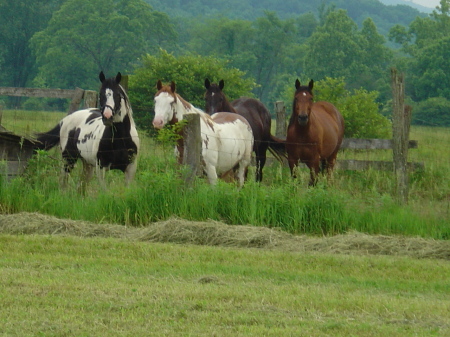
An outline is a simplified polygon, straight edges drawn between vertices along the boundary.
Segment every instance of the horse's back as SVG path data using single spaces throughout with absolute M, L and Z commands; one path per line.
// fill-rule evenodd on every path
M 270 138 L 271 118 L 270 113 L 267 109 L 263 103 L 256 99 L 247 97 L 242 97 L 235 100 L 231 103 L 234 108 L 238 114 L 244 117 L 248 121 L 252 128 L 254 134 L 255 140 L 267 140 Z

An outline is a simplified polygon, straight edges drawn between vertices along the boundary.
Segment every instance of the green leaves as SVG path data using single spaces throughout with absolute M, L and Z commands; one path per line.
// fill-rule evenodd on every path
M 156 51 L 158 41 L 174 39 L 176 35 L 167 15 L 155 12 L 144 0 L 68 0 L 61 6 L 60 10 L 55 12 L 47 28 L 34 36 L 31 42 L 37 56 L 41 77 L 45 78 L 50 86 L 68 88 L 81 85 L 85 88 L 98 88 L 97 74 L 100 70 L 113 73 L 119 71 L 126 72 L 140 55 L 146 52 Z M 158 39 L 153 37 L 159 35 Z
M 148 54 L 142 57 L 140 61 L 142 65 L 134 70 L 134 75 L 130 76 L 129 87 L 129 93 L 130 99 L 133 103 L 133 110 L 138 126 L 145 129 L 152 129 L 150 121 L 153 109 L 153 99 L 156 92 L 156 84 L 159 79 L 164 83 L 169 83 L 173 80 L 176 84 L 176 92 L 189 102 L 198 108 L 203 109 L 205 104 L 204 97 L 205 90 L 204 85 L 205 78 L 209 78 L 213 82 L 217 82 L 222 79 L 226 82 L 224 90 L 230 101 L 244 95 L 251 95 L 251 91 L 255 86 L 254 80 L 248 78 L 244 78 L 244 73 L 238 69 L 229 67 L 228 62 L 223 60 L 212 57 L 204 57 L 193 54 L 189 54 L 177 57 L 161 49 L 157 55 L 152 55 Z

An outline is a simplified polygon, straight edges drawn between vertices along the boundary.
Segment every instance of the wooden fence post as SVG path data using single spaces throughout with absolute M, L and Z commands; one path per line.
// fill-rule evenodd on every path
M 191 184 L 197 174 L 201 173 L 201 167 L 200 165 L 201 161 L 202 139 L 201 141 L 200 114 L 185 114 L 183 118 L 187 122 L 183 129 L 184 145 L 184 149 L 182 163 L 188 167 L 188 171 L 184 181 L 188 184 Z
M 85 89 L 83 99 L 84 97 L 84 102 L 85 108 L 97 108 L 97 103 L 98 95 L 96 91 L 88 90 L 86 90 Z
M 81 101 L 82 101 L 84 93 L 84 90 L 79 88 L 76 88 L 71 101 L 69 108 L 68 114 L 69 114 L 79 109 Z
M 276 137 L 283 139 L 286 139 L 287 127 L 285 110 L 285 106 L 283 101 L 277 101 L 275 102 L 276 122 Z
M 405 107 L 404 100 L 404 75 L 399 73 L 395 68 L 391 69 L 391 74 L 393 97 L 393 153 L 394 173 L 396 180 L 396 193 L 397 201 L 401 203 L 408 203 L 408 176 L 407 163 L 408 153 L 409 133 L 411 118 L 411 114 L 412 108 L 409 106 Z

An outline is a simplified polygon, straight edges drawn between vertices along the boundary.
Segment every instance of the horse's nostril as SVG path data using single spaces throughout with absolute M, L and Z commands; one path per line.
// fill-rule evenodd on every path
M 308 120 L 308 116 L 306 115 L 302 115 L 298 116 L 298 119 L 299 123 L 306 123 Z

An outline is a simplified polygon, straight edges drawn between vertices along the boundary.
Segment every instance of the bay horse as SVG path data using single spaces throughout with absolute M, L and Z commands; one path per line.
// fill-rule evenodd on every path
M 288 126 L 286 142 L 286 148 L 291 175 L 295 177 L 294 168 L 301 162 L 305 163 L 310 170 L 310 180 L 309 185 L 312 186 L 316 185 L 318 173 L 325 170 L 330 177 L 336 161 L 337 154 L 340 148 L 344 134 L 344 120 L 341 114 L 335 106 L 328 102 L 323 101 L 313 102 L 313 88 L 314 82 L 312 79 L 307 86 L 302 86 L 298 78 L 295 83 L 296 90 L 294 96 L 292 113 Z
M 225 112 L 218 113 L 213 116 L 210 116 L 183 99 L 176 91 L 176 83 L 172 81 L 170 85 L 163 85 L 159 79 L 157 85 L 157 92 L 155 95 L 155 115 L 153 121 L 153 126 L 157 129 L 161 129 L 167 124 L 174 124 L 182 120 L 185 114 L 191 113 L 200 115 L 200 122 L 202 145 L 202 158 L 204 169 L 210 184 L 216 184 L 218 177 L 227 174 L 236 167 L 237 173 L 240 188 L 244 183 L 247 169 L 251 162 L 251 155 L 253 144 L 253 137 L 252 130 L 246 119 L 239 115 Z M 184 143 L 182 139 L 178 146 L 179 159 L 184 150 Z
M 127 185 L 133 180 L 136 170 L 138 153 L 140 144 L 138 135 L 132 115 L 132 109 L 127 95 L 120 83 L 122 77 L 119 71 L 115 77 L 106 79 L 104 73 L 100 71 L 99 78 L 101 85 L 99 96 L 100 108 L 90 108 L 76 111 L 67 115 L 50 131 L 37 134 L 37 149 L 48 150 L 59 144 L 64 163 L 63 174 L 63 185 L 66 185 L 70 173 L 79 159 L 83 162 L 83 174 L 80 187 L 82 191 L 93 175 L 95 167 L 101 185 L 104 187 L 104 178 L 106 170 L 118 169 L 125 173 L 125 180 Z
M 263 176 L 262 171 L 266 162 L 266 153 L 268 149 L 278 161 L 283 162 L 282 157 L 286 158 L 285 145 L 285 141 L 271 135 L 271 118 L 270 113 L 263 103 L 254 98 L 242 97 L 235 100 L 230 103 L 223 91 L 224 85 L 224 81 L 220 79 L 219 84 L 211 83 L 206 77 L 205 82 L 206 93 L 205 94 L 205 112 L 211 115 L 219 111 L 236 113 L 244 117 L 250 123 L 254 137 L 254 141 L 253 150 L 255 154 L 256 164 L 256 181 L 261 183 Z

